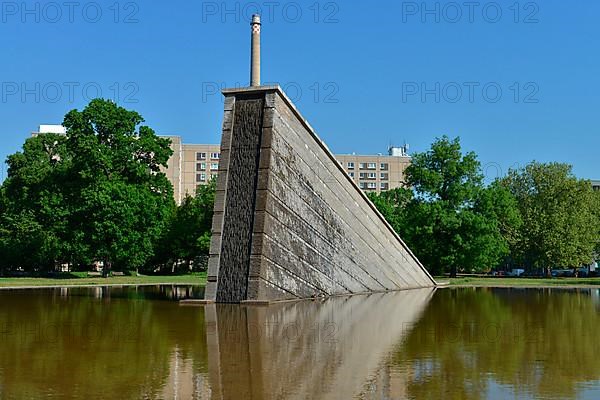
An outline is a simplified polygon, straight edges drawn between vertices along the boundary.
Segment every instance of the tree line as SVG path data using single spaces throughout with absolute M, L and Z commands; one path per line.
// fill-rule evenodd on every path
M 169 139 L 158 137 L 152 129 L 142 125 L 144 119 L 136 112 L 127 110 L 110 101 L 98 99 L 92 101 L 83 111 L 73 110 L 66 115 L 63 124 L 67 131 L 67 135 L 43 134 L 27 139 L 22 150 L 8 157 L 8 176 L 0 188 L 0 273 L 9 274 L 17 271 L 36 274 L 67 268 L 71 270 L 87 270 L 97 263 L 102 263 L 105 275 L 114 270 L 173 271 L 182 264 L 189 268 L 193 261 L 208 254 L 215 183 L 199 190 L 195 197 L 188 196 L 179 207 L 175 204 L 172 186 L 163 170 L 172 154 Z
M 452 140 L 445 136 L 436 140 L 428 151 L 414 155 L 411 164 L 405 171 L 406 186 L 379 194 L 370 194 L 371 199 L 389 222 L 433 275 L 449 274 L 454 277 L 459 272 L 486 272 L 491 269 L 520 267 L 548 275 L 553 268 L 572 269 L 591 264 L 597 259 L 600 248 L 600 194 L 594 191 L 590 181 L 582 180 L 574 176 L 571 166 L 565 164 L 532 162 L 523 168 L 511 169 L 505 177 L 501 177 L 486 186 L 480 162 L 474 152 L 463 154 L 458 137 Z
M 205 266 L 210 244 L 215 182 L 199 187 L 195 196 L 187 196 L 179 207 L 174 202 L 172 185 L 163 171 L 172 153 L 169 139 L 158 137 L 137 112 L 127 110 L 110 101 L 96 99 L 81 111 L 73 110 L 64 117 L 67 135 L 43 134 L 27 139 L 22 150 L 8 157 L 8 176 L 0 188 L 0 274 L 19 272 L 38 274 L 61 269 L 88 270 L 95 264 L 102 263 L 105 275 L 112 270 L 141 270 L 145 272 L 172 272 Z M 459 140 L 443 137 L 436 140 L 428 151 L 414 155 L 405 173 L 406 187 L 368 196 L 432 274 L 437 275 L 447 273 L 455 277 L 458 272 L 484 272 L 493 268 L 523 266 L 530 270 L 543 270 L 548 274 L 552 268 L 574 268 L 594 262 L 600 250 L 600 194 L 593 190 L 590 182 L 576 178 L 568 164 L 533 162 L 523 168 L 512 170 L 505 176 L 485 185 L 481 165 L 474 152 L 463 153 Z

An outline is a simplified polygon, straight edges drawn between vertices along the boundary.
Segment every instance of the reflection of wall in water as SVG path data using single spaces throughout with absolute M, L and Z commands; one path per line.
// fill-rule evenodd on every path
M 178 349 L 174 349 L 169 362 L 169 374 L 165 382 L 160 398 L 163 399 L 200 400 L 211 399 L 212 395 L 208 377 L 199 373 L 194 373 L 194 367 L 192 359 L 184 359 Z
M 592 301 L 595 306 L 600 309 L 600 289 L 591 289 L 591 295 Z
M 390 351 L 401 342 L 409 330 L 420 317 L 433 292 L 430 288 L 402 292 L 345 298 L 334 298 L 319 302 L 303 302 L 279 304 L 268 307 L 243 307 L 235 305 L 214 305 L 206 307 L 207 341 L 209 356 L 209 372 L 214 399 L 308 399 L 397 398 L 404 390 L 398 386 L 405 382 L 397 373 L 391 374 L 387 366 Z
M 410 368 L 403 368 L 401 369 L 393 367 L 386 363 L 379 369 L 371 381 L 366 384 L 362 393 L 357 397 L 361 400 L 396 400 L 408 398 L 408 394 L 407 385 L 411 382 L 413 374 L 410 372 Z

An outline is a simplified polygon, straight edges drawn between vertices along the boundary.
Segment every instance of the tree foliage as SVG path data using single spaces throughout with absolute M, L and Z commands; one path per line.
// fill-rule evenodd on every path
M 454 275 L 457 270 L 479 271 L 494 267 L 504 258 L 529 268 L 573 268 L 592 263 L 600 252 L 600 193 L 593 191 L 589 181 L 576 179 L 569 165 L 555 163 L 545 164 L 534 162 L 521 169 L 510 171 L 507 177 L 484 186 L 479 163 L 474 153 L 462 154 L 459 140 L 444 137 L 435 141 L 429 151 L 415 155 L 406 173 L 409 188 L 403 188 L 371 196 L 375 204 L 433 274 L 448 272 Z
M 506 189 L 496 184 L 485 188 L 479 161 L 474 153 L 462 154 L 460 140 L 443 137 L 434 142 L 429 151 L 414 155 L 411 164 L 405 172 L 409 188 L 401 188 L 370 197 L 374 203 L 424 264 L 434 274 L 449 272 L 454 276 L 460 268 L 469 271 L 490 269 L 509 253 L 509 245 L 520 220 L 514 199 Z
M 28 139 L 23 146 L 23 151 L 8 157 L 8 177 L 2 186 L 0 245 L 3 267 L 36 271 L 52 269 L 56 264 L 87 265 L 95 261 L 104 261 L 107 272 L 112 265 L 121 269 L 134 269 L 143 265 L 153 256 L 156 240 L 164 231 L 175 208 L 172 186 L 160 167 L 165 167 L 172 153 L 169 140 L 156 136 L 152 129 L 141 125 L 145 120 L 137 113 L 123 108 L 110 101 L 98 99 L 92 101 L 83 111 L 73 110 L 64 119 L 67 135 L 44 134 Z
M 172 153 L 169 140 L 157 137 L 151 128 L 144 126 L 137 127 L 145 120 L 136 112 L 126 110 L 109 101 L 94 100 L 82 111 L 73 110 L 66 115 L 64 125 L 67 129 L 67 150 L 73 155 L 72 166 L 69 170 L 72 186 L 67 199 L 71 207 L 69 223 L 71 231 L 78 234 L 70 240 L 77 245 L 79 261 L 92 260 L 102 260 L 108 268 L 114 263 L 117 267 L 126 269 L 139 268 L 153 255 L 153 243 L 160 235 L 174 206 L 173 189 L 165 174 L 159 171 L 161 166 L 165 167 Z
M 152 264 L 174 265 L 183 260 L 188 270 L 191 263 L 200 257 L 207 259 L 210 248 L 213 213 L 216 185 L 216 180 L 212 179 L 208 185 L 199 186 L 195 196 L 187 194 L 181 204 L 173 214 L 166 230 L 158 245 L 159 253 Z
M 65 144 L 66 140 L 64 136 L 49 134 L 30 138 L 25 143 L 22 151 L 8 157 L 8 176 L 2 186 L 2 196 L 0 215 L 0 251 L 2 268 L 18 265 L 26 271 L 52 268 L 55 262 L 61 262 L 66 249 L 67 243 L 61 239 L 67 230 L 65 218 L 67 211 L 67 206 L 64 201 L 62 186 L 70 160 Z
M 565 164 L 533 162 L 523 168 L 510 171 L 507 177 L 501 180 L 501 185 L 508 189 L 516 199 L 524 222 L 512 247 L 513 256 L 528 267 L 549 269 L 553 267 L 570 268 L 592 263 L 600 242 L 600 226 L 598 194 L 593 191 L 589 181 L 579 180 L 573 175 L 571 166 Z

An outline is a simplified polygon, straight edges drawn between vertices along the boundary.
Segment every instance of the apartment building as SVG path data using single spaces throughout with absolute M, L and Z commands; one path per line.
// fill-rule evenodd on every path
M 336 157 L 348 174 L 363 191 L 370 192 L 374 192 L 379 193 L 397 188 L 403 186 L 405 182 L 404 177 L 405 169 L 410 165 L 411 159 L 407 154 L 408 146 L 402 147 L 390 147 L 388 155 L 379 154 L 377 155 L 336 155 Z
M 220 146 L 207 144 L 183 144 L 180 136 L 164 136 L 171 139 L 171 147 L 173 151 L 173 155 L 168 162 L 168 166 L 164 171 L 173 185 L 174 191 L 174 196 L 177 203 L 180 204 L 187 193 L 194 195 L 199 185 L 205 185 L 218 176 L 220 157 Z
M 600 180 L 592 180 L 591 183 L 592 181 L 592 186 L 595 191 L 600 191 Z

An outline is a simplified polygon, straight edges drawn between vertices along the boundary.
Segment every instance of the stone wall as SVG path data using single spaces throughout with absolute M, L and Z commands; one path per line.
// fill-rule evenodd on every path
M 221 161 L 217 191 L 206 299 L 233 303 L 248 301 L 272 301 L 387 291 L 435 286 L 435 282 L 363 193 L 344 171 L 333 155 L 278 87 L 261 87 L 224 91 L 226 97 Z M 260 113 L 255 107 L 260 103 L 263 109 Z
M 234 115 L 236 123 L 234 127 L 228 154 L 228 169 L 235 172 L 234 179 L 227 180 L 227 197 L 225 201 L 225 210 L 222 233 L 222 239 L 218 280 L 221 288 L 217 293 L 217 302 L 238 303 L 246 300 L 248 280 L 248 267 L 250 260 L 250 253 L 248 244 L 251 239 L 255 213 L 256 192 L 258 167 L 262 132 L 262 118 L 264 99 L 260 98 L 237 99 Z

